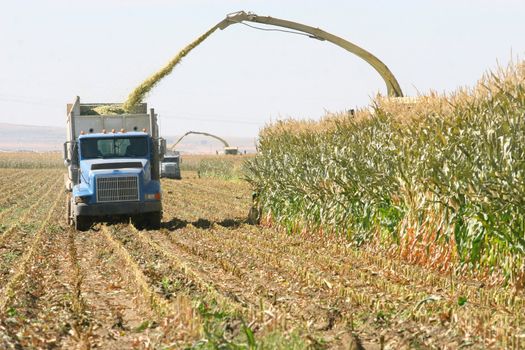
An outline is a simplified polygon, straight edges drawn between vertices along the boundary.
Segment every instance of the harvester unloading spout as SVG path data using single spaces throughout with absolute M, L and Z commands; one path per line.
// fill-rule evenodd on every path
M 188 131 L 183 135 L 171 146 L 170 150 L 173 151 L 178 143 L 187 136 L 191 134 L 205 135 L 206 136 L 214 138 L 220 141 L 224 146 L 224 153 L 227 154 L 235 154 L 239 153 L 237 147 L 230 147 L 230 146 L 227 141 L 220 137 L 209 133 L 204 132 L 192 131 Z
M 268 30 L 278 30 L 276 29 L 267 29 L 254 27 L 242 22 L 252 22 L 282 27 L 291 29 L 294 31 L 280 30 L 303 35 L 323 41 L 328 41 L 339 46 L 363 59 L 373 67 L 381 76 L 385 82 L 387 87 L 387 92 L 389 97 L 402 97 L 403 95 L 400 87 L 396 79 L 387 66 L 374 55 L 358 46 L 344 39 L 319 29 L 299 23 L 267 16 L 259 16 L 250 12 L 239 11 L 228 15 L 225 19 L 218 23 L 198 38 L 188 45 L 182 50 L 162 68 L 144 81 L 132 91 L 123 105 L 117 109 L 104 107 L 103 110 L 114 112 L 119 115 L 123 111 L 131 111 L 136 104 L 142 101 L 144 97 L 161 79 L 170 74 L 176 65 L 190 52 L 218 29 L 224 30 L 229 26 L 236 23 L 241 23 L 257 29 Z
M 364 60 L 374 68 L 381 76 L 385 82 L 389 97 L 402 97 L 403 94 L 399 84 L 394 76 L 387 66 L 373 54 L 350 42 L 342 38 L 327 32 L 323 30 L 299 23 L 267 16 L 259 16 L 253 13 L 242 11 L 238 11 L 230 14 L 222 21 L 217 24 L 215 28 L 225 29 L 232 24 L 246 22 L 251 22 L 288 28 L 296 31 L 301 34 L 305 34 L 309 37 L 324 41 L 328 41 L 356 55 Z

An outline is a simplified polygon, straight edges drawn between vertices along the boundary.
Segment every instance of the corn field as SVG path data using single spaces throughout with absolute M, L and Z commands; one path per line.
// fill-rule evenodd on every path
M 440 270 L 463 275 L 470 274 L 496 284 L 524 285 L 525 265 L 525 62 L 521 61 L 485 75 L 474 88 L 461 90 L 447 95 L 432 94 L 409 100 L 376 98 L 369 110 L 361 110 L 356 113 L 327 116 L 321 122 L 280 121 L 261 130 L 258 156 L 247 164 L 248 180 L 258 194 L 257 201 L 267 224 L 274 224 L 292 233 L 326 234 L 346 237 L 356 245 L 382 248 L 382 252 Z
M 238 155 L 234 156 L 230 155 L 183 155 L 180 165 L 181 169 L 187 173 L 203 178 L 216 178 L 226 180 L 243 180 L 245 176 L 245 167 L 244 165 L 247 160 L 252 159 L 255 155 Z
M 164 211 L 160 230 L 139 230 L 126 218 L 98 222 L 87 232 L 76 232 L 64 219 L 66 195 L 63 189 L 64 168 L 42 168 L 36 161 L 48 162 L 44 157 L 35 157 L 32 168 L 0 168 L 0 284 L 0 349 L 322 349 L 343 348 L 366 349 L 454 349 L 467 346 L 472 349 L 520 349 L 525 345 L 524 298 L 522 292 L 431 270 L 397 259 L 386 258 L 377 251 L 353 247 L 344 236 L 301 234 L 288 234 L 279 228 L 248 224 L 246 218 L 252 199 L 250 186 L 246 182 L 209 178 L 197 178 L 195 172 L 183 170 L 182 180 L 162 179 Z M 16 154 L 1 154 L 0 159 L 15 159 Z
M 59 152 L 46 152 L 42 153 L 32 152 L 4 152 L 0 154 L 0 168 L 16 168 L 20 169 L 43 168 L 63 168 L 64 166 L 63 160 Z

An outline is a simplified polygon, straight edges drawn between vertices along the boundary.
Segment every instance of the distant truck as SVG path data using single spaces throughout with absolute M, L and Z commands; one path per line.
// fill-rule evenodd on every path
M 180 153 L 178 151 L 174 151 L 170 153 L 167 153 L 164 157 L 160 162 L 160 171 L 161 177 L 169 178 L 174 179 L 181 179 L 181 171 L 180 167 L 181 159 Z
M 157 119 L 153 109 L 148 113 L 146 104 L 142 103 L 136 106 L 132 113 L 115 115 L 107 114 L 99 115 L 95 108 L 108 104 L 81 104 L 78 96 L 74 103 L 67 106 L 67 139 L 64 145 L 64 159 L 68 169 L 65 181 L 65 186 L 68 193 L 66 218 L 69 225 L 74 225 L 77 230 L 88 230 L 96 218 L 119 215 L 129 216 L 136 227 L 155 229 L 160 227 L 162 212 L 159 161 L 162 157 L 165 147 L 165 141 L 159 137 Z M 109 104 L 116 107 L 120 104 Z
M 229 147 L 224 147 L 224 154 L 227 155 L 236 155 L 240 154 L 238 148 L 239 147 L 233 147 L 227 146 Z

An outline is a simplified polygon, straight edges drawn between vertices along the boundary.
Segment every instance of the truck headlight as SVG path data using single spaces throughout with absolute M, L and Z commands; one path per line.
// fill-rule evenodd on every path
M 161 193 L 159 192 L 157 193 L 151 194 L 147 194 L 145 195 L 145 199 L 150 200 L 161 200 Z

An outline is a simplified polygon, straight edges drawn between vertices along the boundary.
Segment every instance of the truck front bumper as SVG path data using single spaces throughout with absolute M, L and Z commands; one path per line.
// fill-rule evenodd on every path
M 164 178 L 175 179 L 181 179 L 181 175 L 179 171 L 178 173 L 167 173 L 163 175 Z
M 162 206 L 161 201 L 149 201 L 147 202 L 124 202 L 88 204 L 80 203 L 75 206 L 75 214 L 81 216 L 100 216 L 123 215 L 133 215 L 154 212 L 158 212 L 162 210 Z

